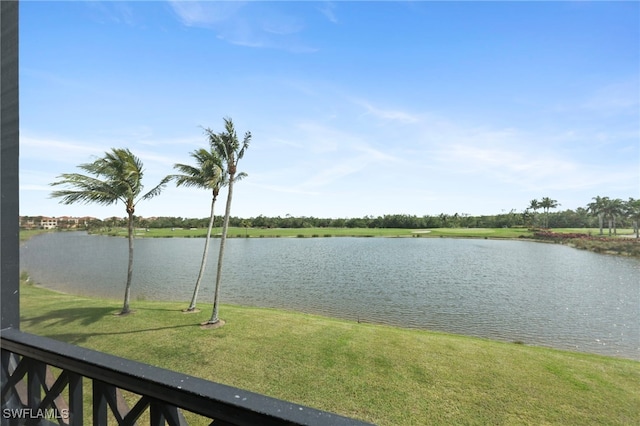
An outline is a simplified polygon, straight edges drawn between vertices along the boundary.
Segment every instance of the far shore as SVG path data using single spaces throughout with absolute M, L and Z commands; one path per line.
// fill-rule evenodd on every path
M 609 236 L 606 228 L 601 236 L 598 228 L 556 228 L 542 231 L 523 228 L 443 228 L 421 229 L 388 228 L 259 228 L 229 227 L 228 238 L 315 238 L 348 237 L 429 238 L 463 238 L 508 239 L 564 244 L 573 248 L 587 250 L 600 254 L 617 255 L 640 258 L 640 241 L 636 238 L 632 229 L 618 229 L 615 235 Z M 135 238 L 205 238 L 208 231 L 204 228 L 135 228 Z M 127 228 L 105 228 L 90 232 L 99 235 L 127 237 Z M 40 233 L 53 231 L 41 230 L 22 230 L 20 236 L 22 241 Z M 212 230 L 212 238 L 220 238 L 221 228 L 217 227 Z M 544 232 L 548 232 L 552 235 L 543 236 Z

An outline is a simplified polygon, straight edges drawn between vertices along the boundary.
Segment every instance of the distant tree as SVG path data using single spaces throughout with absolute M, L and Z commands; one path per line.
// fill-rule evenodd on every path
M 640 223 L 640 199 L 629 198 L 629 199 L 625 204 L 625 211 L 627 216 L 632 220 L 633 224 L 634 231 L 636 238 L 640 238 L 639 221 Z
M 241 226 L 245 228 L 245 237 L 248 237 L 248 227 L 249 229 L 252 225 L 251 221 L 249 220 L 242 220 L 241 222 Z
M 186 311 L 191 312 L 195 311 L 196 307 L 197 298 L 207 262 L 211 234 L 215 219 L 214 210 L 215 205 L 221 186 L 225 183 L 222 170 L 222 162 L 217 152 L 213 149 L 209 150 L 202 148 L 195 151 L 190 154 L 195 161 L 196 165 L 179 164 L 175 164 L 174 168 L 178 170 L 180 174 L 171 175 L 171 179 L 175 180 L 177 186 L 194 187 L 211 191 L 212 196 L 211 201 L 210 214 L 201 263 L 193 293 L 190 303 Z
M 587 211 L 591 214 L 598 216 L 599 226 L 599 234 L 603 235 L 604 220 L 605 214 L 605 208 L 609 200 L 609 197 L 603 197 L 597 196 L 592 198 L 592 202 L 587 205 Z
M 61 203 L 65 204 L 84 203 L 95 203 L 103 205 L 110 205 L 121 201 L 125 206 L 128 217 L 128 227 L 129 257 L 124 302 L 121 314 L 126 314 L 130 312 L 130 292 L 132 280 L 133 266 L 134 213 L 137 203 L 142 200 L 147 200 L 159 195 L 168 181 L 168 177 L 164 178 L 161 182 L 150 191 L 140 196 L 143 189 L 142 181 L 143 173 L 143 163 L 127 149 L 112 149 L 112 152 L 106 152 L 104 157 L 98 159 L 92 163 L 82 164 L 77 166 L 92 176 L 77 173 L 63 174 L 59 176 L 60 180 L 51 184 L 53 186 L 65 186 L 69 188 L 51 192 L 52 198 L 61 198 Z
M 624 202 L 620 199 L 610 199 L 606 196 L 603 210 L 605 215 L 609 220 L 609 236 L 613 235 L 612 234 L 612 228 L 613 230 L 613 234 L 617 236 L 617 226 L 616 219 L 620 216 L 624 214 Z
M 219 293 L 221 281 L 223 258 L 229 223 L 234 183 L 237 180 L 247 175 L 243 173 L 237 174 L 237 167 L 238 161 L 243 158 L 251 140 L 251 132 L 246 132 L 242 142 L 239 142 L 233 122 L 230 118 L 224 118 L 225 130 L 218 134 L 207 128 L 205 131 L 208 136 L 212 151 L 216 152 L 222 161 L 228 185 L 228 189 L 225 214 L 222 231 L 217 269 L 213 308 L 212 315 L 207 324 L 215 324 L 219 322 L 218 312 L 219 298 Z
M 543 197 L 539 204 L 540 208 L 542 208 L 545 215 L 544 228 L 548 228 L 549 214 L 550 209 L 554 209 L 558 207 L 559 205 L 557 201 L 557 200 L 550 199 L 549 197 Z
M 539 201 L 537 199 L 533 199 L 532 201 L 531 199 L 528 209 L 529 209 L 533 212 L 531 216 L 531 223 L 533 227 L 534 225 L 535 227 L 537 210 L 541 208 Z

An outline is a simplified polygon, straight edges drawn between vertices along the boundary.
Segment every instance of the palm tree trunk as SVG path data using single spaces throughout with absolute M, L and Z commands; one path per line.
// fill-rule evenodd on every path
M 133 211 L 128 211 L 128 242 L 129 250 L 128 263 L 127 280 L 125 290 L 124 304 L 122 309 L 121 314 L 126 314 L 130 312 L 130 295 L 132 279 L 133 271 L 133 263 L 134 241 L 134 230 Z
M 214 215 L 214 209 L 216 198 L 215 194 L 212 198 L 211 207 L 210 220 L 208 226 L 207 236 L 206 237 L 203 255 L 200 269 L 195 286 L 192 298 L 189 306 L 186 310 L 190 312 L 195 310 L 197 298 L 202 278 L 204 274 L 205 269 L 208 256 L 209 244 L 215 216 Z
M 235 175 L 230 173 L 229 178 L 228 191 L 223 225 L 220 246 L 217 268 L 216 280 L 214 296 L 214 301 L 212 315 L 207 324 L 214 324 L 219 322 L 218 314 L 219 294 L 222 270 L 223 258 L 229 222 L 232 197 L 233 187 Z
M 599 224 L 600 234 L 601 235 L 603 235 L 603 228 L 604 220 L 604 216 L 602 213 L 598 213 Z

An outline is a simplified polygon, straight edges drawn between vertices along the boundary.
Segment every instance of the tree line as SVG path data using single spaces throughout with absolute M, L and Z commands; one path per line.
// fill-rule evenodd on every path
M 612 216 L 599 209 L 594 210 L 589 203 L 583 207 L 547 212 L 538 207 L 534 209 L 529 207 L 519 211 L 515 209 L 495 215 L 480 215 L 476 216 L 462 213 L 430 215 L 391 214 L 350 218 L 325 218 L 310 216 L 277 216 L 273 217 L 261 215 L 247 218 L 234 216 L 229 217 L 229 227 L 280 228 L 391 228 L 416 229 L 439 228 L 509 228 L 514 227 L 547 228 L 599 228 L 602 219 L 608 226 L 609 218 L 615 218 L 616 227 L 634 228 L 634 217 L 633 210 L 627 214 L 624 209 L 619 211 L 614 208 Z M 206 228 L 210 218 L 158 217 L 153 218 L 135 217 L 136 226 L 143 228 Z M 126 218 L 115 217 L 102 220 L 95 220 L 88 225 L 92 228 L 115 227 L 126 227 Z M 630 201 L 625 202 L 616 199 L 615 205 L 628 205 Z M 593 197 L 607 200 L 609 197 Z

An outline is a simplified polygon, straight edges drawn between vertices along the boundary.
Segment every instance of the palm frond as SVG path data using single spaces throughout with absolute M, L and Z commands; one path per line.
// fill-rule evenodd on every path
M 118 201 L 118 195 L 108 183 L 99 179 L 76 173 L 69 174 L 63 174 L 59 176 L 60 180 L 51 184 L 51 186 L 59 186 L 63 185 L 71 188 L 54 191 L 50 194 L 51 198 L 61 198 L 61 203 L 66 204 L 72 204 L 78 202 L 90 203 L 94 202 L 99 204 L 108 205 Z
M 170 176 L 165 176 L 158 185 L 148 192 L 142 196 L 139 200 L 134 203 L 134 205 L 141 200 L 145 200 L 150 199 L 158 195 L 159 195 L 166 185 L 170 180 Z
M 170 179 L 175 181 L 177 186 L 195 187 L 206 189 L 212 189 L 219 185 L 223 179 L 222 172 L 222 163 L 219 157 L 215 151 L 209 151 L 202 148 L 190 153 L 191 157 L 195 159 L 196 165 L 181 164 L 179 163 L 174 165 L 175 169 L 182 173 L 171 175 Z
M 243 172 L 241 172 L 237 174 L 234 179 L 234 183 L 244 179 L 244 178 L 248 177 L 247 173 Z
M 90 163 L 81 164 L 77 167 L 93 176 L 76 173 L 63 174 L 58 177 L 60 180 L 50 184 L 54 186 L 68 186 L 64 189 L 52 191 L 51 198 L 61 198 L 61 203 L 70 204 L 78 202 L 103 204 L 104 205 L 112 204 L 120 200 L 128 207 L 139 194 L 143 188 L 141 181 L 143 174 L 142 162 L 127 149 L 118 149 L 114 148 L 103 156 Z M 146 197 L 150 197 L 157 194 L 161 188 L 156 187 Z

